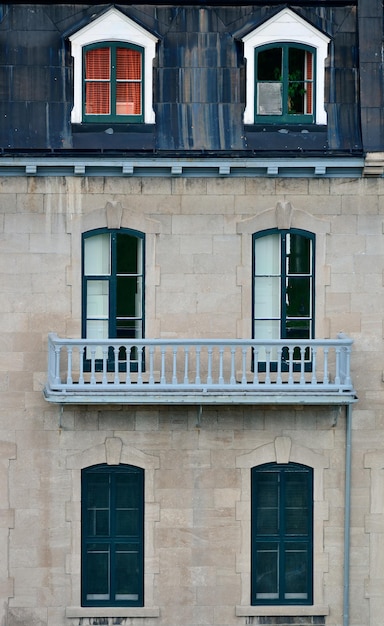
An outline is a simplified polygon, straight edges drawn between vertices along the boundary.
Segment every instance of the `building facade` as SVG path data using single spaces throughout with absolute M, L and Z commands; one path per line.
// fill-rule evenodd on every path
M 0 476 L 0 622 L 2 626 L 115 626 L 233 626 L 245 624 L 349 626 L 378 626 L 384 610 L 383 367 L 375 358 L 383 352 L 384 259 L 383 8 L 377 0 L 298 2 L 291 5 L 245 1 L 236 5 L 217 1 L 182 4 L 11 3 L 0 5 L 0 257 L 1 261 Z

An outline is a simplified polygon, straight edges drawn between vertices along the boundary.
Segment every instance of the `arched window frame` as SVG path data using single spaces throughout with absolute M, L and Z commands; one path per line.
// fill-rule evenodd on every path
M 69 37 L 71 45 L 71 51 L 74 61 L 74 104 L 71 114 L 71 123 L 83 123 L 83 85 L 84 81 L 83 48 L 97 43 L 116 42 L 137 46 L 143 50 L 143 92 L 144 96 L 143 105 L 143 121 L 147 124 L 152 124 L 156 121 L 153 106 L 153 61 L 155 57 L 158 38 L 143 28 L 118 10 L 113 7 L 106 12 Z
M 310 46 L 283 42 L 276 44 L 271 44 L 255 48 L 255 123 L 275 123 L 276 121 L 290 123 L 312 123 L 316 117 L 316 76 L 315 72 L 316 58 L 316 50 Z M 261 54 L 265 52 L 270 53 L 277 49 L 281 50 L 281 74 L 267 80 L 261 80 L 259 73 L 259 59 Z M 291 50 L 304 52 L 304 67 L 303 76 L 298 80 L 290 73 L 289 62 L 289 54 Z M 280 110 L 261 113 L 262 88 L 272 90 L 272 94 L 267 98 L 271 104 L 275 104 Z M 291 101 L 298 98 L 302 98 L 302 111 L 292 111 Z
M 144 51 L 141 47 L 131 44 L 127 44 L 123 42 L 106 42 L 104 43 L 98 43 L 83 47 L 83 74 L 84 78 L 83 85 L 83 118 L 84 122 L 115 122 L 113 123 L 134 122 L 144 122 L 143 105 L 145 99 L 143 75 L 144 59 Z M 87 108 L 89 97 L 87 97 L 87 84 L 91 82 L 102 82 L 97 80 L 89 80 L 87 76 L 87 53 L 99 50 L 109 50 L 109 75 L 108 79 L 103 81 L 109 88 L 109 112 L 104 114 L 97 112 L 93 114 L 87 112 Z M 123 49 L 136 51 L 140 56 L 140 76 L 134 81 L 124 81 L 125 83 L 132 82 L 139 86 L 139 93 L 131 97 L 139 102 L 119 102 L 118 95 L 118 88 L 121 83 L 116 76 L 116 55 L 118 49 Z M 131 105 L 132 109 L 131 113 L 127 110 Z
M 251 605 L 313 605 L 313 469 L 297 463 L 278 464 L 273 462 L 251 468 L 251 553 Z M 300 493 L 294 493 L 289 487 L 289 477 L 302 477 Z M 275 481 L 263 484 L 261 477 L 272 477 Z
M 81 592 L 82 606 L 105 607 L 122 606 L 144 606 L 144 470 L 138 467 L 120 464 L 115 466 L 101 464 L 83 469 L 81 473 L 82 492 L 81 499 Z M 118 479 L 134 477 L 136 489 L 128 504 L 125 497 L 123 502 L 119 501 L 123 494 L 118 488 Z M 102 484 L 92 492 L 91 477 L 103 478 Z M 93 588 L 95 571 L 104 572 L 105 577 L 100 576 Z M 122 576 L 122 572 L 130 570 L 134 562 L 135 573 L 129 572 L 131 576 Z M 94 567 L 96 562 L 100 564 L 99 568 Z M 129 588 L 124 587 L 129 580 Z M 95 589 L 100 592 L 95 594 Z
M 313 48 L 316 52 L 316 60 L 314 70 L 316 78 L 316 94 L 314 123 L 319 125 L 328 123 L 324 103 L 325 60 L 327 56 L 330 39 L 326 34 L 320 31 L 298 15 L 289 9 L 284 9 L 244 37 L 242 39 L 244 46 L 244 56 L 246 60 L 246 105 L 244 113 L 244 124 L 256 124 L 255 93 L 256 82 L 255 63 L 255 49 L 261 46 L 273 44 L 286 43 L 299 44 Z M 273 123 L 282 123 L 282 119 L 278 117 Z

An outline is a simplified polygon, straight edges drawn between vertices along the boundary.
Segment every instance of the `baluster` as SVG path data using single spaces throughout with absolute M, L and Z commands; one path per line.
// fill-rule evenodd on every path
M 219 351 L 219 374 L 218 381 L 220 385 L 223 385 L 224 383 L 223 368 L 224 350 L 224 346 L 220 346 Z
M 350 375 L 350 366 L 351 350 L 349 346 L 345 346 L 347 347 L 344 347 L 344 360 L 343 383 L 345 385 L 351 386 L 352 384 L 351 378 Z
M 178 348 L 179 347 L 175 346 L 173 348 L 173 355 L 172 374 L 172 383 L 173 385 L 177 385 L 177 352 Z
M 335 350 L 336 363 L 335 364 L 335 385 L 340 385 L 340 369 L 341 361 L 340 356 L 341 356 L 340 352 L 341 350 L 339 346 L 337 346 Z
M 137 346 L 138 367 L 138 371 L 137 384 L 142 386 L 143 382 L 142 372 L 143 360 L 143 346 Z
M 235 383 L 236 385 L 235 368 L 235 360 L 236 348 L 237 347 L 233 346 L 231 348 L 231 367 L 230 384 L 234 385 Z
M 189 346 L 185 346 L 184 349 L 184 384 L 189 384 Z
M 271 383 L 270 372 L 271 351 L 271 350 L 272 349 L 267 347 L 265 348 L 266 358 L 266 373 L 265 384 L 269 384 Z
M 207 374 L 207 385 L 212 385 L 212 358 L 213 350 L 212 346 L 209 346 L 207 350 L 208 354 Z
M 165 365 L 165 360 L 166 346 L 162 346 L 161 349 L 161 375 L 160 380 L 161 384 L 166 384 Z
M 91 372 L 90 383 L 91 385 L 95 385 L 96 383 L 95 370 L 95 362 L 96 350 L 96 346 L 92 346 L 90 349 L 91 357 Z
M 323 354 L 324 363 L 323 384 L 326 385 L 329 383 L 328 366 L 328 357 L 329 349 L 328 347 L 324 347 L 324 356 Z
M 119 353 L 119 346 L 114 346 L 114 384 L 117 385 L 119 384 L 119 359 L 118 361 Z
M 276 384 L 282 384 L 282 375 L 281 370 L 282 356 L 283 350 L 282 346 L 279 346 L 277 352 L 277 373 Z
M 196 365 L 195 380 L 195 384 L 197 385 L 201 384 L 200 373 L 200 362 L 201 346 L 196 346 Z
M 79 384 L 82 385 L 84 384 L 84 359 L 85 347 L 84 345 L 79 347 L 79 358 L 80 362 L 79 365 Z
M 253 382 L 254 385 L 258 385 L 259 383 L 258 369 L 259 357 L 259 349 L 257 348 L 253 348 L 253 367 L 254 371 Z
M 305 385 L 305 352 L 306 348 L 300 345 L 300 385 Z
M 317 383 L 317 371 L 316 373 L 317 365 L 317 347 L 313 347 L 312 350 L 311 354 L 312 372 L 311 384 L 314 385 L 318 384 Z
M 103 345 L 102 350 L 102 382 L 103 384 L 107 384 L 107 367 L 108 351 L 109 347 L 107 345 Z
M 294 347 L 292 346 L 290 346 L 288 351 L 289 355 L 289 368 L 288 383 L 292 385 L 294 383 L 293 374 L 293 365 Z
M 246 362 L 247 348 L 248 347 L 244 346 L 242 348 L 242 379 L 241 377 L 242 383 L 243 385 L 247 384 L 246 367 Z
M 61 384 L 60 371 L 60 360 L 61 346 L 57 345 L 55 345 L 55 362 L 54 366 L 55 368 L 55 372 L 54 381 L 56 385 L 60 385 Z
M 154 384 L 154 356 L 155 348 L 152 344 L 149 349 L 149 384 Z
M 125 346 L 126 354 L 126 368 L 125 383 L 126 385 L 130 385 L 132 381 L 131 380 L 131 353 L 132 347 L 131 345 L 127 345 Z
M 67 351 L 67 385 L 69 385 L 73 383 L 72 374 L 72 354 L 73 350 L 72 346 L 68 346 Z

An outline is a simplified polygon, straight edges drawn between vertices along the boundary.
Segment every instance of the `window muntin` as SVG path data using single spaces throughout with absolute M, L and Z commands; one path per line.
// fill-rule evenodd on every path
M 314 254 L 315 238 L 313 234 L 306 231 L 293 229 L 289 230 L 277 230 L 272 229 L 253 234 L 253 338 L 262 340 L 277 339 L 309 339 L 314 337 Z
M 143 606 L 144 513 L 144 471 L 138 467 L 121 465 L 117 466 L 101 465 L 83 469 L 82 476 L 82 606 Z
M 142 103 L 143 99 L 143 59 L 144 51 L 137 46 L 111 42 L 84 47 L 84 121 L 104 121 L 108 120 L 118 122 L 143 121 Z
M 266 604 L 312 604 L 313 594 L 313 471 L 309 467 L 293 463 L 284 465 L 273 463 L 252 468 L 251 475 L 252 515 L 252 578 L 251 605 Z
M 264 46 L 255 49 L 255 75 L 256 85 L 255 122 L 266 121 L 304 122 L 311 123 L 314 119 L 314 92 L 315 82 L 314 78 L 315 56 L 315 50 L 308 47 L 285 43 L 287 44 Z
M 124 229 L 116 230 L 101 230 L 87 232 L 83 236 L 83 337 L 90 339 L 126 338 L 135 339 L 144 337 L 144 233 Z M 125 354 L 123 349 L 120 355 L 120 360 L 125 360 Z M 102 358 L 101 347 L 95 358 Z

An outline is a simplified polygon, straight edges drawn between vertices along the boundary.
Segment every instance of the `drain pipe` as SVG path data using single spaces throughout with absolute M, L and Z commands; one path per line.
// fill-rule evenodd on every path
M 345 470 L 345 509 L 344 532 L 344 579 L 343 602 L 343 626 L 349 626 L 349 604 L 350 582 L 349 578 L 350 574 L 350 520 L 351 498 L 351 468 L 352 446 L 352 404 L 348 404 L 346 408 L 346 447 Z

